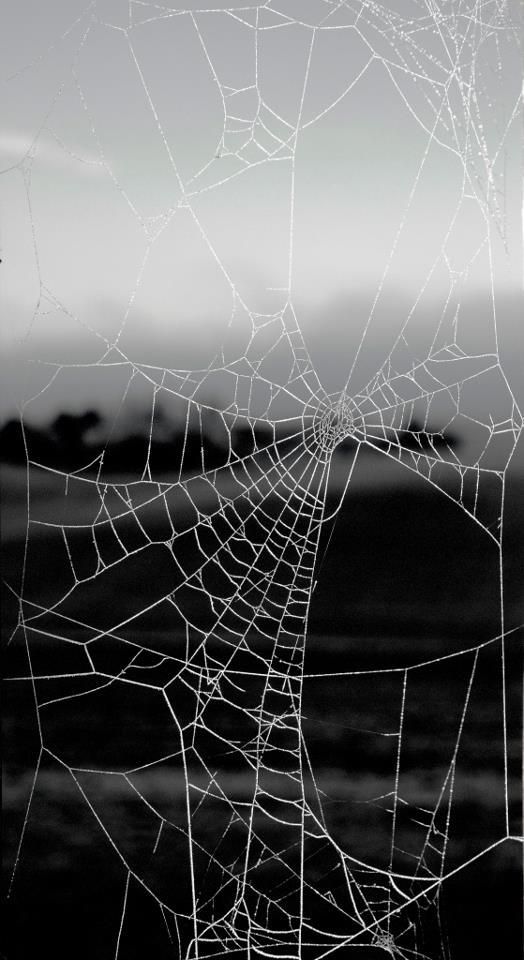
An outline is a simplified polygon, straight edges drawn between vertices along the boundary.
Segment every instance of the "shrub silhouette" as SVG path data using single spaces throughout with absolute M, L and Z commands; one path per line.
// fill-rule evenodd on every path
M 81 414 L 61 413 L 43 430 L 12 418 L 0 429 L 0 457 L 4 462 L 25 466 L 27 459 L 58 469 L 73 471 L 84 469 L 100 471 L 105 474 L 126 473 L 142 475 L 146 471 L 152 475 L 172 474 L 195 475 L 250 456 L 270 444 L 273 439 L 273 431 L 263 424 L 236 425 L 229 434 L 217 439 L 217 433 L 196 419 L 189 422 L 186 430 L 172 428 L 160 410 L 150 431 L 145 419 L 143 429 L 115 439 L 99 437 L 90 439 L 90 432 L 103 426 L 104 420 L 97 411 L 90 409 Z M 403 448 L 424 452 L 457 445 L 455 436 L 423 429 L 416 419 L 412 419 L 407 429 L 397 433 Z M 295 443 L 296 429 L 291 429 L 289 437 L 282 428 L 277 435 L 282 449 Z M 355 439 L 349 437 L 338 446 L 339 453 L 347 453 L 355 449 Z M 377 445 L 383 446 L 388 440 L 375 438 Z

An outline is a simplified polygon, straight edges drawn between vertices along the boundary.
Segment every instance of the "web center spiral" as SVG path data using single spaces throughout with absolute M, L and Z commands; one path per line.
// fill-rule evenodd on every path
M 323 455 L 330 456 L 338 444 L 355 434 L 360 419 L 357 408 L 351 399 L 344 395 L 342 397 L 338 396 L 332 406 L 318 412 L 314 420 L 313 429 L 317 446 Z

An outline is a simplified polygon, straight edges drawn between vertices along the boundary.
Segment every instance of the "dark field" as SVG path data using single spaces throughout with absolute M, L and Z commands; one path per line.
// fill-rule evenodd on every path
M 457 871 L 441 887 L 439 927 L 434 908 L 419 902 L 408 915 L 420 930 L 417 950 L 396 955 L 462 960 L 522 956 L 522 860 L 518 840 L 499 842 L 506 834 L 502 663 L 501 659 L 499 557 L 495 542 L 455 504 L 415 481 L 405 485 L 393 474 L 391 484 L 350 489 L 332 532 L 329 524 L 321 548 L 307 641 L 302 709 L 304 739 L 330 837 L 357 859 L 387 869 L 392 835 L 392 794 L 398 762 L 398 795 L 403 799 L 397 814 L 395 868 L 408 872 L 420 855 L 424 834 L 453 760 L 453 800 L 438 810 L 436 846 L 446 837 L 445 875 Z M 158 900 L 174 906 L 187 898 L 187 857 L 175 828 L 157 844 L 159 815 L 174 824 L 183 821 L 185 797 L 180 763 L 161 759 L 177 753 L 177 736 L 157 693 L 117 683 L 69 702 L 61 698 L 93 688 L 71 679 L 9 680 L 5 683 L 4 781 L 5 877 L 9 883 L 39 753 L 39 734 L 34 702 L 36 694 L 45 745 L 11 892 L 5 958 L 23 960 L 48 954 L 59 960 L 162 960 L 179 956 L 176 935 L 162 915 Z M 123 566 L 114 580 L 95 579 L 88 591 L 75 590 L 64 613 L 78 625 L 58 630 L 56 617 L 48 623 L 55 640 L 28 635 L 34 676 L 82 671 L 83 647 L 64 642 L 64 636 L 84 642 L 87 618 L 101 631 L 155 602 L 169 587 L 160 547 L 135 566 Z M 512 482 L 504 540 L 506 657 L 507 763 L 510 835 L 521 834 L 522 642 L 523 600 L 519 574 L 523 557 L 522 483 Z M 35 529 L 30 537 L 24 597 L 49 608 L 64 592 L 68 571 L 58 544 L 47 528 Z M 185 636 L 167 627 L 164 607 L 156 607 L 127 626 L 125 640 L 148 650 L 151 659 L 136 661 L 141 677 L 166 682 L 164 655 L 185 660 Z M 19 588 L 25 514 L 20 473 L 5 473 L 4 579 L 16 592 Z M 226 750 L 213 756 L 214 768 L 227 795 L 249 796 L 250 777 Z M 120 642 L 107 636 L 92 649 L 97 668 L 111 676 L 120 671 Z M 4 659 L 7 677 L 28 676 L 27 654 L 21 632 L 14 632 Z M 120 856 L 150 885 L 158 901 L 133 879 L 129 885 L 126 921 L 118 937 L 127 873 Z M 330 956 L 360 958 L 393 955 L 391 949 L 376 946 L 339 949 Z M 210 800 L 200 821 L 201 838 L 211 838 L 220 808 Z M 16 601 L 8 589 L 3 603 L 6 642 L 16 622 Z M 233 738 L 235 720 L 225 714 L 216 717 L 216 731 Z M 84 530 L 78 532 L 78 562 L 92 563 Z M 321 886 L 323 870 L 318 858 L 312 860 L 310 880 Z M 51 490 L 42 484 L 38 495 L 53 513 Z M 187 707 L 181 694 L 175 708 L 181 717 Z M 201 775 L 195 768 L 191 779 L 198 791 Z M 313 795 L 313 778 L 308 774 L 306 788 Z M 85 508 L 77 502 L 77 523 Z M 161 521 L 150 516 L 151 530 Z

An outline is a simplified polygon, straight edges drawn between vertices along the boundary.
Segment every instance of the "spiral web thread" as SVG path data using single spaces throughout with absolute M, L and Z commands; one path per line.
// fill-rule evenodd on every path
M 439 895 L 446 880 L 486 853 L 486 844 L 464 862 L 448 868 L 456 766 L 479 658 L 486 647 L 500 646 L 500 718 L 505 728 L 504 635 L 503 606 L 500 635 L 452 656 L 467 665 L 468 676 L 456 722 L 455 745 L 444 766 L 436 799 L 426 808 L 412 803 L 401 793 L 405 713 L 415 672 L 432 670 L 443 658 L 388 672 L 398 681 L 398 727 L 376 735 L 393 738 L 397 748 L 388 792 L 368 799 L 388 816 L 390 844 L 385 861 L 360 860 L 334 838 L 325 817 L 326 793 L 317 785 L 302 727 L 302 686 L 327 676 L 304 672 L 304 653 L 332 464 L 338 443 L 351 439 L 356 453 L 348 459 L 346 491 L 361 453 L 369 447 L 398 462 L 453 500 L 484 532 L 502 558 L 503 508 L 506 472 L 522 428 L 522 417 L 501 365 L 497 335 L 495 277 L 492 273 L 491 347 L 474 352 L 462 342 L 460 298 L 475 259 L 505 240 L 503 161 L 505 138 L 520 113 L 519 93 L 501 130 L 494 110 L 507 45 L 518 44 L 506 4 L 489 2 L 414 2 L 403 12 L 371 1 L 304 5 L 283 2 L 222 9 L 190 9 L 130 0 L 127 23 L 115 24 L 103 3 L 93 3 L 44 56 L 52 57 L 70 35 L 78 36 L 65 78 L 31 147 L 18 166 L 30 203 L 42 132 L 53 133 L 53 112 L 67 83 L 73 83 L 89 121 L 96 160 L 73 156 L 75 162 L 96 164 L 143 231 L 144 258 L 117 336 L 106 338 L 92 328 L 102 347 L 96 364 L 75 365 L 79 376 L 107 366 L 148 387 L 153 439 L 156 411 L 168 400 L 188 432 L 201 431 L 201 470 L 185 470 L 183 448 L 171 477 L 156 480 L 147 455 L 141 476 L 120 480 L 106 474 L 103 449 L 94 462 L 70 472 L 36 460 L 28 447 L 27 551 L 42 531 L 60 540 L 70 573 L 51 604 L 41 604 L 21 589 L 19 623 L 12 641 L 26 643 L 28 673 L 15 679 L 32 684 L 41 746 L 13 873 L 15 887 L 43 760 L 52 756 L 77 787 L 122 864 L 125 876 L 113 954 L 119 956 L 131 882 L 140 885 L 156 904 L 175 956 L 330 957 L 369 945 L 390 956 L 424 957 L 422 929 L 428 913 L 438 913 Z M 369 51 L 368 62 L 342 95 L 355 95 L 367 69 L 379 60 L 428 140 L 459 158 L 463 171 L 461 204 L 474 197 L 485 225 L 470 265 L 460 276 L 452 270 L 445 241 L 384 362 L 364 388 L 327 394 L 316 373 L 289 290 L 282 309 L 265 315 L 252 311 L 198 220 L 197 198 L 261 165 L 288 164 L 290 169 L 289 276 L 293 266 L 293 175 L 302 130 L 328 112 L 291 124 L 263 99 L 258 78 L 244 91 L 224 85 L 206 40 L 209 18 L 239 22 L 253 34 L 252 58 L 265 31 L 287 31 L 299 23 L 311 38 L 303 78 L 303 101 L 319 35 L 330 29 L 358 35 Z M 139 362 L 126 354 L 121 338 L 147 260 L 163 231 L 180 208 L 189 212 L 231 289 L 233 309 L 223 345 L 209 365 L 199 370 L 178 370 Z M 182 198 L 153 221 L 142 215 L 107 159 L 75 65 L 92 32 L 103 27 L 118 31 L 127 45 Z M 223 132 L 205 167 L 182 178 L 134 45 L 144 24 L 172 18 L 191 23 L 223 105 Z M 95 768 L 70 759 L 47 738 L 49 716 L 68 721 L 82 697 L 97 710 L 101 692 L 124 687 L 142 709 L 159 708 L 172 734 L 173 752 L 159 757 L 152 742 L 142 763 Z M 89 590 L 121 568 L 132 578 L 135 560 L 148 566 L 158 582 L 145 609 L 137 592 L 136 610 L 121 620 L 116 602 L 101 609 L 89 605 Z M 138 857 L 106 820 L 98 783 L 108 784 L 142 809 L 150 839 L 148 860 Z M 425 356 L 410 344 L 416 306 L 435 269 L 446 266 L 450 282 Z M 33 643 L 44 638 L 68 650 L 77 666 L 50 675 L 34 667 Z M 164 846 L 187 864 L 185 889 L 170 890 L 155 867 Z M 211 415 L 227 444 L 222 465 L 207 465 L 205 425 Z M 58 516 L 43 520 L 31 485 L 45 474 L 54 492 Z M 54 311 L 78 320 L 48 285 L 42 270 L 38 314 Z M 504 825 L 490 848 L 517 839 L 510 834 L 507 746 L 504 741 Z M 90 520 L 81 526 L 66 520 L 68 498 L 80 497 L 89 505 Z M 445 439 L 466 424 L 476 428 L 465 459 Z M 398 823 L 408 817 L 418 837 L 416 852 L 402 850 Z M 171 784 L 172 806 L 166 810 L 150 786 L 159 773 Z M 233 438 L 239 425 L 252 432 L 251 452 L 236 453 Z M 49 384 L 23 408 L 25 417 L 66 368 L 50 363 Z M 167 624 L 162 637 L 146 628 L 152 610 Z M 355 370 L 382 288 L 381 283 L 351 369 Z M 424 163 L 423 158 L 391 255 L 407 219 Z M 246 92 L 254 95 L 252 113 L 237 105 Z M 376 671 L 339 671 L 337 677 L 357 678 Z M 162 535 L 149 521 L 162 515 Z M 77 619 L 83 590 L 85 619 Z M 79 532 L 84 534 L 81 559 L 77 547 Z M 39 224 L 34 219 L 36 256 Z

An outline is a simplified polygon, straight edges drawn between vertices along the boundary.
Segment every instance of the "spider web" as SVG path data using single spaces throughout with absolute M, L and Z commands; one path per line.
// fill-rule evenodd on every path
M 133 0 L 128 4 L 92 3 L 25 71 L 36 70 L 42 58 L 66 58 L 66 67 L 34 140 L 13 168 L 23 179 L 31 215 L 40 296 L 32 324 L 56 314 L 98 347 L 96 359 L 85 363 L 44 362 L 45 385 L 22 407 L 22 423 L 70 370 L 78 383 L 95 369 L 123 382 L 121 406 L 138 384 L 149 405 L 148 444 L 137 476 L 115 477 L 110 464 L 110 438 L 103 441 L 92 460 L 67 469 L 42 461 L 27 435 L 27 538 L 19 601 L 19 619 L 9 645 L 25 649 L 27 668 L 14 678 L 32 688 L 40 746 L 13 868 L 12 891 L 16 890 L 34 798 L 52 760 L 72 781 L 125 872 L 121 902 L 115 905 L 114 957 L 123 949 L 132 884 L 140 887 L 154 904 L 174 957 L 328 957 L 371 948 L 396 957 L 426 957 L 424 930 L 439 919 L 441 893 L 449 880 L 495 848 L 516 840 L 510 825 L 505 650 L 516 633 L 505 628 L 502 594 L 503 516 L 506 474 L 522 429 L 522 416 L 501 363 L 497 323 L 496 259 L 510 242 L 505 197 L 506 142 L 520 114 L 520 91 L 504 112 L 504 71 L 519 41 L 508 5 L 485 0 L 397 3 L 272 2 L 209 8 Z M 410 471 L 456 504 L 500 556 L 501 617 L 499 634 L 462 650 L 400 667 L 312 673 L 305 662 L 308 627 L 325 541 L 362 459 L 370 450 Z M 346 97 L 359 95 L 359 86 L 378 63 L 425 138 L 425 146 L 364 325 L 348 362 L 345 386 L 335 392 L 322 386 L 293 295 L 295 171 L 303 132 L 319 123 Z M 34 179 L 50 139 L 70 161 L 94 167 L 133 221 L 142 239 L 142 257 L 116 330 L 109 335 L 77 313 L 48 280 L 33 203 Z M 395 699 L 395 728 L 371 732 L 395 745 L 387 790 L 357 800 L 387 823 L 387 846 L 367 855 L 344 843 L 330 813 L 332 798 L 310 757 L 303 704 L 305 687 L 331 679 L 342 684 L 391 681 Z M 126 331 L 152 255 L 180 211 L 189 217 L 230 292 L 231 310 L 217 352 L 198 370 L 142 362 L 126 344 Z M 100 32 L 115 30 L 125 46 L 150 115 L 152 136 L 166 156 L 176 199 L 152 217 L 145 214 L 106 153 L 96 114 L 82 81 L 81 59 Z M 287 285 L 276 291 L 278 309 L 256 310 L 220 245 L 204 228 L 198 205 L 203 197 L 237 185 L 254 170 L 283 164 L 289 171 Z M 207 66 L 222 111 L 216 146 L 200 168 L 183 172 L 140 56 L 140 32 L 161 22 L 190 33 Z M 361 361 L 432 149 L 449 153 L 461 168 L 460 195 L 448 229 L 376 372 L 358 380 Z M 454 797 L 461 743 L 482 657 L 497 655 L 504 815 L 495 838 L 482 837 L 462 860 L 447 856 L 454 843 Z M 434 676 L 449 660 L 465 673 L 461 700 L 452 713 L 453 735 L 426 804 L 414 802 L 404 771 L 407 714 L 419 676 Z M 57 733 L 107 711 L 108 696 L 132 703 L 138 715 L 154 715 L 169 732 L 172 748 L 166 753 L 153 740 L 139 747 L 116 737 L 108 758 Z M 263 90 L 268 63 L 258 58 L 267 34 L 278 34 L 284 46 L 298 27 L 307 38 L 294 121 Z M 332 32 L 365 50 L 362 64 L 340 92 L 315 110 L 305 108 L 317 47 Z M 248 39 L 246 86 L 230 86 L 214 51 L 213 32 L 240 29 Z M 476 338 L 462 318 L 461 304 L 479 262 L 489 264 L 489 331 Z M 89 131 L 91 150 L 79 156 L 54 128 L 65 90 L 73 90 Z M 63 575 L 48 596 L 40 596 L 31 550 L 44 534 L 61 550 Z M 165 409 L 182 425 L 183 442 L 173 450 L 169 477 L 158 475 L 154 445 Z M 454 227 L 470 202 L 480 212 L 472 257 L 458 270 L 453 262 Z M 144 830 L 146 854 L 131 843 L 107 805 L 108 791 L 134 806 Z M 419 306 L 435 275 L 443 270 L 447 281 L 423 348 L 418 336 Z M 340 444 L 351 445 L 344 481 L 336 486 Z M 33 493 L 45 477 L 53 515 Z M 209 449 L 209 423 L 221 443 L 221 462 Z M 135 585 L 122 613 L 118 600 L 123 581 Z M 70 504 L 84 502 L 83 523 L 69 519 Z M 467 431 L 467 448 L 458 452 L 449 438 Z M 49 670 L 42 658 L 43 640 L 56 655 Z M 354 795 L 343 802 L 345 819 L 356 816 Z M 175 862 L 180 882 L 169 883 L 169 868 Z M 450 956 L 443 932 L 438 956 Z M 154 786 L 167 783 L 167 800 Z

